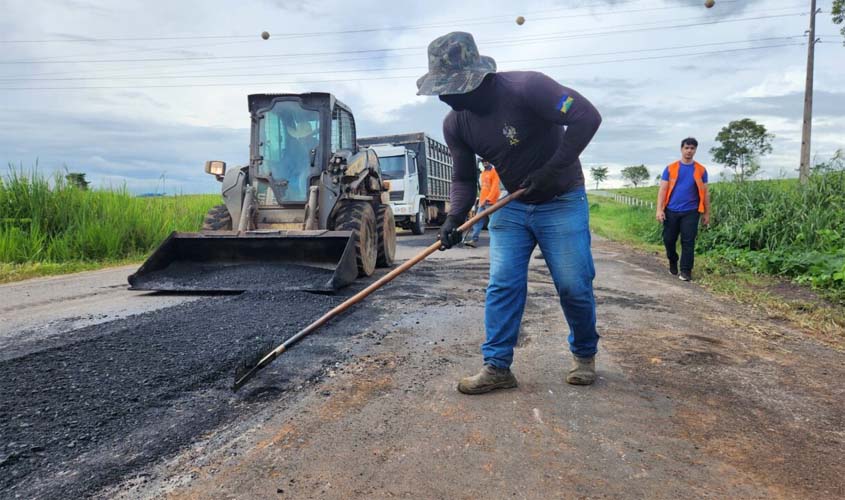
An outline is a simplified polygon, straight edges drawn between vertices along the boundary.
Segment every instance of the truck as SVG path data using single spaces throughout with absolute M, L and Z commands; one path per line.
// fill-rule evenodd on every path
M 359 147 L 368 147 L 377 153 L 383 179 L 389 184 L 389 200 L 394 216 L 396 226 L 405 229 L 410 229 L 415 235 L 423 234 L 427 225 L 440 225 L 445 219 L 448 212 L 453 163 L 449 148 L 441 142 L 422 132 L 402 134 L 365 137 L 357 139 Z

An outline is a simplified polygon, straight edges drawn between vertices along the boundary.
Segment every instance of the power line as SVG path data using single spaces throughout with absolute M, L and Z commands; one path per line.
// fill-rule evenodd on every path
M 166 75 L 127 76 L 119 77 L 110 76 L 100 77 L 31 78 L 0 78 L 0 82 L 27 81 L 80 81 L 103 80 L 141 80 L 164 79 L 211 78 L 226 78 L 264 76 L 294 76 L 314 74 L 326 74 L 364 72 L 372 72 L 373 68 L 355 68 L 321 71 L 292 72 L 282 73 L 275 72 L 230 74 Z M 569 55 L 498 61 L 502 64 L 554 60 L 636 53 L 674 50 L 745 43 L 769 42 L 779 40 L 803 39 L 804 35 L 771 37 L 756 39 L 714 42 L 665 47 L 588 53 Z M 416 66 L 412 67 L 382 68 L 381 71 L 426 70 L 425 66 Z
M 571 14 L 572 10 L 599 7 L 600 3 L 593 3 L 588 5 L 565 9 L 551 9 L 529 12 L 517 12 L 512 14 L 451 20 L 425 24 L 364 28 L 345 30 L 332 30 L 308 32 L 282 33 L 273 35 L 273 38 L 287 39 L 320 36 L 378 32 L 383 31 L 410 30 L 446 27 L 458 23 L 469 25 L 508 23 L 513 22 L 513 16 L 520 15 L 527 16 L 544 13 L 565 11 L 570 13 L 565 15 L 532 19 L 532 22 L 541 20 L 567 18 L 573 18 L 593 16 L 593 13 L 577 14 Z M 244 39 L 257 38 L 258 34 L 245 34 L 241 35 L 167 35 L 151 37 L 81 37 L 77 39 L 40 39 L 18 40 L 0 40 L 0 44 L 74 43 L 153 41 L 235 39 Z M 609 15 L 686 8 L 693 8 L 691 5 L 654 7 L 637 9 L 607 11 L 602 14 Z M 737 3 L 741 0 L 720 0 L 720 3 Z M 639 0 L 628 0 L 617 4 L 635 3 Z
M 146 62 L 179 61 L 211 60 L 250 59 L 259 59 L 293 57 L 306 57 L 311 56 L 389 52 L 400 50 L 421 50 L 426 48 L 424 45 L 415 47 L 364 49 L 345 51 L 311 52 L 263 55 L 215 56 L 208 56 L 168 58 L 126 59 L 110 59 L 59 61 L 45 60 L 11 61 L 0 61 L 0 65 L 39 64 L 66 64 L 99 63 Z M 647 31 L 658 29 L 664 30 L 695 27 L 719 24 L 723 24 L 798 16 L 804 15 L 800 13 L 783 14 L 694 23 L 681 24 L 648 28 L 639 28 L 572 34 L 572 31 L 547 34 L 533 37 L 515 38 L 508 40 L 494 40 L 483 42 L 484 45 L 507 45 L 512 41 L 523 41 L 528 43 L 544 41 L 552 39 L 571 39 Z
M 803 16 L 803 13 L 790 13 L 785 14 L 762 16 L 746 18 L 729 19 L 717 21 L 702 22 L 674 25 L 666 26 L 660 25 L 661 21 L 646 23 L 646 25 L 659 24 L 655 27 L 639 28 L 594 32 L 590 32 L 582 34 L 575 34 L 569 35 L 570 32 L 563 32 L 537 35 L 523 40 L 542 41 L 553 39 L 573 39 L 590 38 L 599 36 L 669 29 L 690 28 L 719 24 L 725 24 L 756 20 Z M 487 45 L 505 44 L 509 40 L 505 38 L 498 41 L 487 42 Z M 630 26 L 638 26 L 636 25 L 627 25 Z
M 382 61 L 386 59 L 407 58 L 413 57 L 416 61 L 420 57 L 418 52 L 403 54 L 384 54 L 377 56 L 350 57 L 323 59 L 310 58 L 306 61 L 296 62 L 297 66 L 303 66 L 322 65 L 338 63 L 347 63 L 359 61 Z M 255 68 L 254 63 L 226 63 L 206 62 L 199 65 L 215 64 L 214 69 L 228 70 L 249 69 Z M 205 76 L 207 70 L 194 69 L 187 73 L 183 70 L 176 73 L 170 72 L 163 74 L 155 75 L 155 78 Z M 731 42 L 700 43 L 695 46 L 709 46 L 714 44 L 747 42 L 749 43 L 772 40 L 799 38 L 803 39 L 803 35 L 797 36 L 782 35 L 782 36 Z M 133 77 L 143 78 L 137 75 L 116 75 L 112 72 L 99 72 L 94 75 L 98 75 L 103 79 L 113 78 L 118 79 Z M 63 75 L 76 75 L 76 72 L 47 73 L 46 76 Z M 16 78 L 10 80 L 37 80 L 34 78 Z M 559 57 L 539 58 L 535 60 L 553 59 L 560 58 Z M 138 68 L 138 70 L 148 71 L 148 68 Z M 142 77 L 154 78 L 147 74 Z M 509 61 L 499 60 L 500 64 Z M 371 67 L 366 71 L 372 71 Z
M 243 82 L 221 83 L 181 84 L 124 86 L 92 86 L 62 87 L 0 87 L 0 90 L 18 90 L 22 91 L 39 90 L 104 90 L 162 88 L 222 87 L 268 85 L 292 85 L 360 81 L 371 81 L 405 79 L 417 79 L 419 74 L 412 75 L 401 75 L 374 77 L 351 78 L 316 80 L 296 81 Z M 611 63 L 620 63 L 671 58 L 678 58 L 677 54 L 666 55 L 585 62 L 578 62 L 547 66 L 538 69 L 606 64 Z M 778 48 L 803 46 L 803 43 L 793 43 L 791 44 L 779 44 L 745 48 L 727 49 L 712 51 L 688 52 L 684 56 L 711 55 Z
M 145 48 L 137 48 L 126 50 L 108 52 L 109 55 L 114 55 L 147 52 L 159 52 L 182 51 L 188 49 L 218 47 L 228 45 L 251 44 L 257 42 L 254 40 L 242 40 L 233 42 L 196 44 L 191 45 Z M 691 4 L 679 6 L 640 8 L 636 9 L 603 11 L 602 16 L 662 10 L 676 10 L 680 8 L 700 8 L 700 6 Z M 595 12 L 583 14 L 571 14 L 572 9 L 564 9 L 568 14 L 560 16 L 530 17 L 532 23 L 565 18 L 595 16 Z M 361 31 L 370 31 L 389 30 L 444 25 L 449 22 L 461 22 L 465 20 L 456 20 L 454 21 L 444 21 L 437 24 L 398 27 L 394 26 L 367 29 Z M 521 12 L 522 15 L 532 16 L 536 14 L 554 13 L 561 12 L 561 9 L 548 9 L 540 11 Z M 309 35 L 344 33 L 336 31 L 326 31 L 324 32 L 298 33 L 283 35 L 294 37 Z M 52 76 L 72 74 L 77 72 L 42 72 L 32 76 Z M 44 61 L 77 57 L 85 57 L 91 54 L 68 56 L 53 56 L 41 60 Z M 475 18 L 469 21 L 489 19 L 493 20 L 504 19 L 504 15 Z M 606 5 L 602 4 L 592 4 L 585 6 L 578 6 L 573 9 L 592 9 Z M 503 21 L 482 21 L 489 24 L 498 23 L 511 23 L 512 14 Z M 767 13 L 787 10 L 790 8 L 782 8 L 774 9 L 768 8 Z M 640 0 L 624 0 L 616 4 L 637 3 Z M 738 0 L 724 0 L 719 4 L 730 3 L 738 3 Z M 279 35 L 274 35 L 271 41 L 279 40 Z M 347 58 L 347 60 L 362 60 L 367 58 Z M 0 44 L 14 42 L 0 40 Z M 383 58 L 398 56 L 385 54 Z M 257 43 L 265 43 L 263 40 Z M 479 24 L 477 21 L 472 24 Z M 646 25 L 656 23 L 646 23 Z

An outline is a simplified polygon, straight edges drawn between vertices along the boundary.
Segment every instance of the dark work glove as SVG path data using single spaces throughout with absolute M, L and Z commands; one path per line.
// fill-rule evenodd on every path
M 449 215 L 440 228 L 440 237 L 441 245 L 440 250 L 442 251 L 450 248 L 454 245 L 460 243 L 462 238 L 462 233 L 456 229 L 461 225 L 463 221 L 455 216 Z
M 527 189 L 521 197 L 522 202 L 537 204 L 546 202 L 555 197 L 558 193 L 557 181 L 561 173 L 554 169 L 543 167 L 531 173 L 522 184 L 521 187 Z

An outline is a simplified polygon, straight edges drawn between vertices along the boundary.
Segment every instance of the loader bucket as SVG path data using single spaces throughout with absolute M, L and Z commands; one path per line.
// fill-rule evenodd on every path
M 350 231 L 251 231 L 243 233 L 224 231 L 200 233 L 172 233 L 128 280 L 132 290 L 183 292 L 237 292 L 249 290 L 290 289 L 330 292 L 350 284 L 358 275 L 354 245 Z

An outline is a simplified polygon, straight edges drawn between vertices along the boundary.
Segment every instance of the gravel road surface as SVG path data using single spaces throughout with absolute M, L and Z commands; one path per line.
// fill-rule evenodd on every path
M 0 333 L 0 498 L 380 498 L 684 498 L 836 498 L 845 496 L 842 466 L 845 461 L 845 355 L 775 319 L 715 297 L 666 273 L 660 260 L 603 240 L 594 242 L 601 351 L 598 358 L 599 381 L 592 387 L 570 387 L 562 381 L 569 362 L 564 323 L 544 261 L 532 260 L 528 304 L 514 369 L 521 385 L 516 389 L 470 398 L 454 391 L 458 377 L 479 369 L 487 247 L 438 253 L 286 353 L 238 394 L 229 391 L 235 364 L 259 345 L 282 340 L 366 284 L 361 281 L 337 297 L 278 289 L 205 297 L 127 292 L 123 280 L 134 269 L 124 268 L 2 286 Z M 432 233 L 421 236 L 400 235 L 399 258 L 406 259 L 432 242 Z

